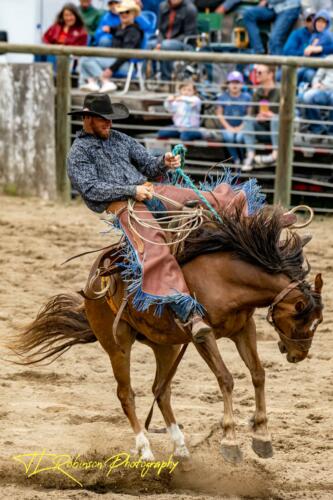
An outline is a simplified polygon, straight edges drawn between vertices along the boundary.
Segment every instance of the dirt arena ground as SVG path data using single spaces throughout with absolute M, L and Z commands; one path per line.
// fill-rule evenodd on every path
M 277 335 L 265 321 L 265 310 L 257 313 L 260 340 L 259 349 L 266 371 L 267 380 L 266 389 L 268 413 L 274 448 L 274 457 L 267 460 L 259 459 L 251 450 L 251 435 L 247 424 L 254 405 L 253 389 L 249 375 L 230 341 L 222 340 L 219 344 L 225 361 L 235 378 L 234 402 L 238 434 L 244 457 L 241 465 L 233 466 L 224 462 L 219 452 L 221 434 L 220 421 L 223 407 L 216 380 L 192 346 L 188 350 L 173 382 L 173 403 L 178 420 L 183 426 L 192 458 L 190 462 L 177 466 L 173 474 L 150 471 L 143 479 L 138 470 L 116 469 L 109 475 L 98 467 L 71 472 L 82 483 L 82 487 L 59 471 L 43 471 L 28 479 L 23 464 L 12 458 L 18 455 L 38 453 L 68 454 L 80 461 L 103 461 L 134 446 L 133 436 L 116 396 L 116 388 L 108 358 L 98 343 L 74 347 L 51 365 L 44 367 L 20 367 L 1 361 L 0 378 L 0 499 L 79 499 L 83 498 L 130 499 L 133 495 L 161 500 L 222 498 L 323 499 L 331 500 L 333 496 L 333 379 L 332 370 L 333 348 L 333 218 L 318 217 L 310 227 L 314 237 L 305 252 L 312 266 L 311 279 L 316 272 L 322 272 L 324 281 L 324 321 L 316 335 L 310 358 L 297 365 L 289 364 L 277 349 Z M 59 265 L 67 258 L 81 251 L 106 246 L 111 236 L 99 234 L 106 228 L 101 221 L 77 202 L 66 206 L 44 201 L 0 196 L 0 337 L 3 341 L 20 326 L 30 321 L 50 296 L 65 291 L 77 291 L 84 285 L 93 256 L 86 256 L 65 266 Z M 152 400 L 151 389 L 154 373 L 153 357 L 149 349 L 141 345 L 134 345 L 132 374 L 139 417 L 144 421 Z M 149 436 L 157 459 L 167 459 L 172 451 L 167 434 L 153 433 Z M 164 427 L 159 412 L 155 410 L 152 428 Z M 7 354 L 2 347 L 0 355 L 2 360 Z

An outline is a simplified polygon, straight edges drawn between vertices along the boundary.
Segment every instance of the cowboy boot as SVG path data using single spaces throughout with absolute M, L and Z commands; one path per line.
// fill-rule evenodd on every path
M 199 343 L 203 342 L 205 340 L 205 336 L 211 331 L 211 327 L 205 323 L 199 315 L 195 314 L 191 319 L 190 321 L 190 325 L 192 338 L 194 342 Z

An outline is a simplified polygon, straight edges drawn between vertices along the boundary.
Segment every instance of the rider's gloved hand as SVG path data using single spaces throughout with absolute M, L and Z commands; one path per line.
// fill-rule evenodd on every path
M 164 163 L 166 167 L 173 169 L 180 167 L 181 164 L 181 160 L 180 155 L 178 155 L 174 156 L 171 152 L 167 152 L 164 156 Z
M 137 201 L 143 201 L 147 199 L 152 199 L 153 195 L 153 190 L 152 186 L 146 185 L 140 185 L 136 187 L 136 191 L 135 198 Z

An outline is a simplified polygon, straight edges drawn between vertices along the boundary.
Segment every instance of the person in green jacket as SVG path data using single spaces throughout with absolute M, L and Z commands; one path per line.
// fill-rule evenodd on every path
M 92 6 L 92 0 L 80 0 L 79 11 L 84 21 L 85 26 L 89 34 L 92 39 L 97 28 L 99 23 L 99 21 L 104 12 Z M 94 40 L 90 40 L 90 46 Z

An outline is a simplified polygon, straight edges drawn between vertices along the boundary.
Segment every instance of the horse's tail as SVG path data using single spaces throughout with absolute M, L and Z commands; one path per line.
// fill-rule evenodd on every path
M 10 340 L 7 346 L 20 360 L 16 359 L 12 361 L 17 364 L 26 365 L 40 363 L 48 358 L 52 358 L 49 362 L 43 364 L 49 364 L 69 349 L 72 345 L 91 343 L 97 340 L 89 325 L 85 312 L 83 300 L 79 295 L 69 294 L 60 294 L 52 298 L 38 314 L 35 320 L 22 331 Z

